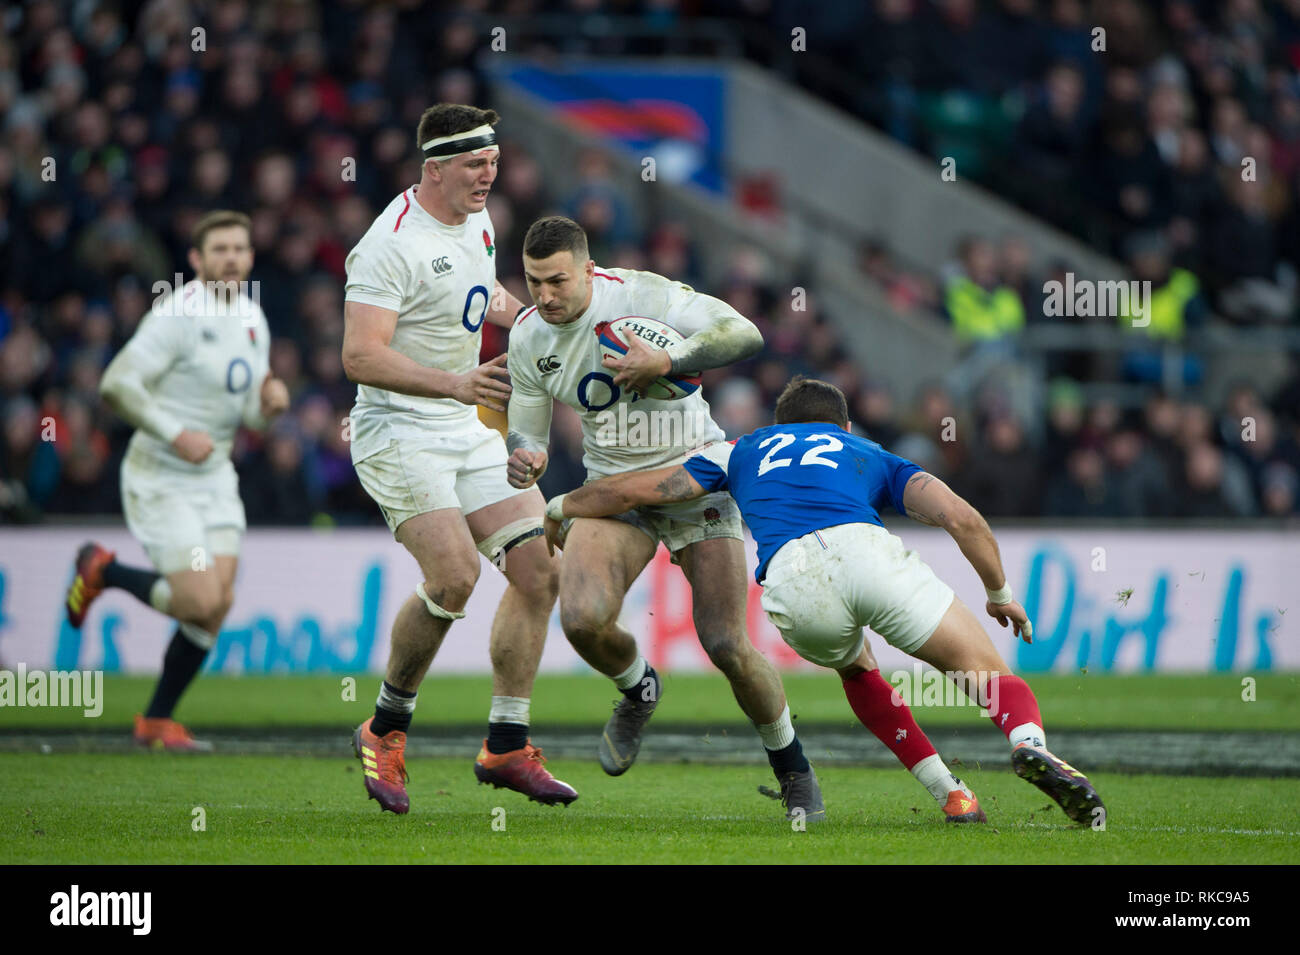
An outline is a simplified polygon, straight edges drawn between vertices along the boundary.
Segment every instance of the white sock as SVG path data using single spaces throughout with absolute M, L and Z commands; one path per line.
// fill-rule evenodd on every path
M 150 606 L 166 615 L 170 612 L 172 593 L 170 585 L 166 578 L 160 576 L 151 587 L 149 595 Z
M 774 751 L 783 749 L 794 741 L 795 733 L 790 716 L 788 704 L 775 722 L 767 724 L 755 724 L 757 730 L 766 749 Z
M 1023 742 L 1028 742 L 1034 747 L 1046 749 L 1045 731 L 1035 723 L 1027 722 L 1012 729 L 1008 735 L 1009 740 L 1013 749 Z
M 935 753 L 915 764 L 910 771 L 940 804 L 946 803 L 948 795 L 951 791 L 965 788 L 950 771 L 939 755 Z
M 526 726 L 530 725 L 530 699 L 510 696 L 493 696 L 489 716 L 489 723 L 514 723 Z
M 386 681 L 381 684 L 381 689 L 376 701 L 377 707 L 393 713 L 406 714 L 413 713 L 416 707 L 417 694 L 412 694 L 408 696 L 402 696 L 389 690 Z
M 181 622 L 178 627 L 183 636 L 196 646 L 206 651 L 211 650 L 215 643 L 216 636 L 194 624 L 186 622 Z
M 617 688 L 621 690 L 629 689 L 638 685 L 645 675 L 648 664 L 643 656 L 638 655 L 636 659 L 630 667 L 613 678 Z

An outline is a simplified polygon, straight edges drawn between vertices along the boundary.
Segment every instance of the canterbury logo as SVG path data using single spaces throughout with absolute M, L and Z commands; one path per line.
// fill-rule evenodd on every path
M 555 372 L 560 370 L 561 364 L 557 355 L 553 355 L 540 358 L 535 362 L 540 374 L 544 375 Z
M 441 275 L 451 271 L 453 267 L 449 262 L 447 257 L 441 257 L 431 261 L 431 266 L 435 274 Z

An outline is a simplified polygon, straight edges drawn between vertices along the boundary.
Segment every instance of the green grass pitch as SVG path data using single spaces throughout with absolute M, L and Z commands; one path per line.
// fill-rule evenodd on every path
M 177 715 L 195 728 L 310 729 L 339 734 L 339 757 L 20 751 L 23 733 L 57 732 L 121 737 L 149 694 L 150 679 L 108 678 L 103 716 L 92 721 L 65 709 L 5 709 L 0 719 L 0 807 L 0 863 L 826 863 L 1300 863 L 1300 779 L 1090 773 L 1110 808 L 1105 830 L 1077 829 L 1038 790 L 1016 778 L 1007 764 L 960 768 L 990 816 L 988 826 L 948 826 L 931 799 L 904 770 L 819 765 L 830 818 L 805 832 L 793 832 L 779 805 L 756 791 L 774 783 L 766 766 L 642 762 L 617 780 L 604 776 L 594 758 L 595 739 L 613 696 L 607 681 L 585 675 L 540 678 L 534 696 L 534 724 L 592 732 L 591 759 L 553 759 L 549 767 L 583 794 L 569 809 L 539 806 L 512 792 L 475 785 L 470 750 L 462 758 L 409 758 L 411 814 L 382 814 L 364 794 L 358 765 L 345 750 L 348 732 L 372 707 L 378 678 L 360 675 L 351 694 L 340 677 L 204 678 L 196 683 Z M 1300 676 L 1259 676 L 1253 702 L 1242 701 L 1242 675 L 1182 677 L 1101 677 L 1080 675 L 1031 678 L 1049 730 L 1125 729 L 1286 732 L 1294 747 L 1300 720 Z M 667 725 L 743 729 L 741 718 L 720 676 L 670 677 L 658 720 Z M 486 678 L 430 677 L 422 690 L 416 728 L 482 726 L 491 684 Z M 834 678 L 800 675 L 784 681 L 800 725 L 849 727 L 853 719 Z M 979 725 L 969 708 L 922 708 L 916 714 L 923 727 Z
M 827 797 L 829 820 L 799 833 L 783 820 L 780 805 L 757 794 L 757 785 L 772 782 L 763 768 L 641 764 L 619 779 L 605 778 L 594 762 L 553 765 L 583 796 L 569 808 L 539 806 L 514 793 L 475 784 L 470 755 L 462 759 L 411 760 L 412 811 L 403 818 L 381 813 L 366 797 L 353 760 L 256 756 L 157 756 L 0 754 L 0 863 L 581 863 L 1077 863 L 1294 863 L 1300 859 L 1300 836 L 1293 812 L 1300 780 L 1222 779 L 1103 775 L 1095 780 L 1112 808 L 1106 831 L 1071 828 L 1058 808 L 1008 770 L 967 774 L 990 816 L 988 826 L 946 825 L 933 801 L 901 770 L 826 767 L 820 774 Z M 204 830 L 196 830 L 196 809 L 203 809 Z
M 1048 730 L 1126 729 L 1300 731 L 1300 673 L 1254 675 L 1253 700 L 1243 700 L 1243 674 L 1180 676 L 1099 676 L 1079 674 L 1029 676 Z M 204 674 L 186 693 L 175 716 L 192 727 L 290 728 L 354 725 L 371 713 L 381 678 L 375 675 L 222 677 Z M 130 725 L 132 714 L 145 708 L 155 680 L 150 677 L 107 676 L 104 681 L 104 710 L 97 719 L 83 719 L 79 711 L 55 708 L 8 708 L 0 714 L 0 730 L 26 728 L 64 729 L 92 732 Z M 539 676 L 533 693 L 532 716 L 534 727 L 602 726 L 616 693 L 609 681 L 591 674 Z M 724 680 L 719 675 L 666 675 L 663 701 L 655 717 L 656 722 L 739 725 L 745 722 Z M 485 724 L 491 692 L 491 677 L 430 675 L 420 689 L 418 725 L 461 726 Z M 805 723 L 857 726 L 834 674 L 784 674 L 783 681 L 793 714 Z M 921 727 L 977 725 L 972 707 L 916 707 L 915 712 Z

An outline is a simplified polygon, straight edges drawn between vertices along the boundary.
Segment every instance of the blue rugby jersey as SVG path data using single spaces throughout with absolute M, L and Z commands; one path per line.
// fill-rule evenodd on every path
M 888 503 L 903 515 L 903 492 L 908 480 L 923 468 L 882 449 L 880 445 L 824 422 L 767 426 L 730 443 L 715 444 L 686 460 L 684 467 L 707 491 L 729 491 L 756 539 L 759 562 L 755 577 L 761 584 L 769 561 L 785 543 L 821 529 L 847 523 L 881 524 L 879 509 Z

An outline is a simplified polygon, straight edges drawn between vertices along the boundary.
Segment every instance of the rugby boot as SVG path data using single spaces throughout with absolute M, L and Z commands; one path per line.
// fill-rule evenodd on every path
M 139 714 L 135 714 L 133 737 L 137 744 L 156 751 L 187 752 L 210 752 L 214 748 L 210 742 L 195 739 L 183 725 L 169 718 L 149 718 Z
M 1033 784 L 1057 803 L 1071 820 L 1079 825 L 1094 825 L 1098 819 L 1104 820 L 1105 807 L 1096 791 L 1086 776 L 1045 749 L 1023 742 L 1014 748 L 1011 759 L 1014 770 L 1019 777 Z
M 600 764 L 607 775 L 618 776 L 625 772 L 634 762 L 639 752 L 642 731 L 658 704 L 658 699 L 647 701 L 635 701 L 625 697 L 615 702 L 613 713 L 604 728 L 598 752 Z
M 967 788 L 963 787 L 949 792 L 946 803 L 942 808 L 946 821 L 950 823 L 986 823 L 987 819 L 974 794 Z
M 792 772 L 779 777 L 782 803 L 786 806 L 786 819 L 792 821 L 802 816 L 805 822 L 811 824 L 823 822 L 826 816 L 825 808 L 819 784 L 814 771 L 811 766 L 807 772 Z
M 92 602 L 104 590 L 103 569 L 113 561 L 115 555 L 93 542 L 88 542 L 79 549 L 75 562 L 76 575 L 68 589 L 65 599 L 65 609 L 68 622 L 72 627 L 80 629 Z
M 547 805 L 561 804 L 566 806 L 578 798 L 578 793 L 572 786 L 554 778 L 546 768 L 542 750 L 528 742 L 523 748 L 502 754 L 489 753 L 485 739 L 474 766 L 474 772 L 479 784 L 490 784 L 497 788 L 507 788 L 525 795 L 531 800 Z
M 372 716 L 359 726 L 354 733 L 353 740 L 354 754 L 363 763 L 364 782 L 367 793 L 380 804 L 381 810 L 402 814 L 409 812 L 409 798 L 404 785 L 409 778 L 404 765 L 404 750 L 406 742 L 406 734 L 399 730 L 393 730 L 381 737 L 371 731 Z

